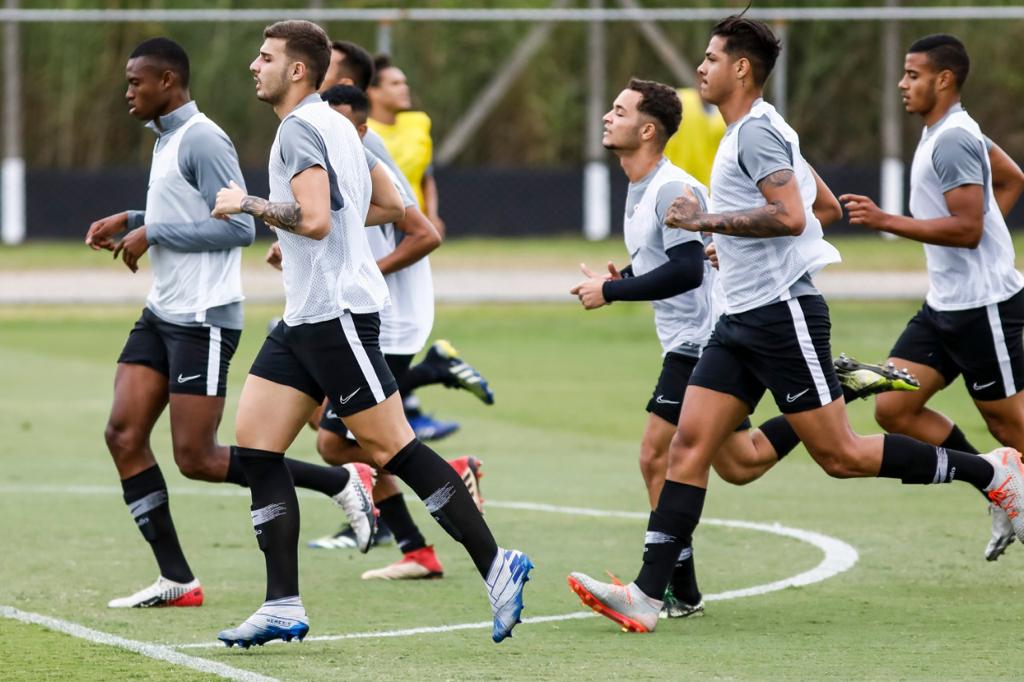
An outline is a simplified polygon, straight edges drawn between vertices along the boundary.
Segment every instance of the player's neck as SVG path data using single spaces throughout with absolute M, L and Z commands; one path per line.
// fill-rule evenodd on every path
M 191 101 L 191 98 L 187 89 L 182 91 L 172 94 L 170 98 L 165 105 L 157 115 L 154 122 L 158 129 L 163 130 L 160 121 L 161 118 L 170 114 Z
M 952 97 L 944 98 L 940 99 L 932 109 L 922 115 L 922 119 L 923 123 L 926 127 L 930 127 L 937 123 L 944 118 L 952 107 L 960 104 L 960 99 L 959 94 Z
M 620 164 L 628 179 L 631 183 L 640 181 L 650 173 L 657 165 L 663 157 L 661 150 L 656 151 L 649 147 L 644 146 L 629 153 L 619 155 Z
M 273 107 L 275 113 L 281 121 L 296 108 L 298 107 L 299 103 L 311 94 L 315 94 L 315 90 L 307 86 L 303 87 L 296 87 L 290 88 L 282 98 Z
M 727 126 L 732 124 L 739 120 L 749 112 L 753 106 L 754 102 L 762 97 L 763 93 L 761 89 L 748 90 L 748 89 L 739 88 L 731 93 L 728 98 L 717 104 L 718 108 Z
M 396 121 L 398 111 L 386 108 L 382 106 L 371 106 L 370 117 L 376 121 L 388 125 L 394 125 Z

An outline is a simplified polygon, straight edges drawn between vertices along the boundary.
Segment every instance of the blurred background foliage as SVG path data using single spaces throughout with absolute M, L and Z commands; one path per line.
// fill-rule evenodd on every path
M 192 57 L 192 96 L 233 138 L 245 167 L 263 165 L 277 122 L 269 108 L 255 99 L 247 68 L 262 40 L 260 23 L 197 23 L 22 24 L 22 62 L 26 160 L 33 167 L 90 167 L 147 164 L 153 137 L 126 113 L 123 70 L 126 57 L 139 40 L 165 34 L 181 42 Z M 896 86 L 882 81 L 880 22 L 798 22 L 789 26 L 786 57 L 789 67 L 788 119 L 802 135 L 802 147 L 813 163 L 872 164 L 880 157 L 879 120 L 883 88 Z M 574 166 L 583 161 L 586 107 L 586 24 L 561 22 L 455 163 L 466 166 Z M 392 55 L 411 80 L 416 106 L 433 118 L 435 143 L 440 141 L 531 27 L 529 23 L 402 23 L 392 26 Z M 1024 107 L 1012 104 L 1024 101 L 1024 73 L 1017 50 L 1024 42 L 1024 22 L 964 21 L 960 22 L 905 22 L 901 27 L 902 45 L 930 32 L 951 32 L 963 38 L 972 56 L 972 69 L 963 101 L 989 135 L 1017 158 L 1024 156 Z M 607 93 L 609 102 L 631 75 L 671 82 L 671 76 L 632 23 L 607 24 Z M 23 8 L 309 8 L 310 0 L 205 1 L 189 0 L 67 0 L 63 2 L 21 1 Z M 548 7 L 546 0 L 434 0 L 419 2 L 348 0 L 337 4 L 323 0 L 321 7 Z M 661 23 L 680 53 L 696 67 L 702 56 L 711 23 Z M 367 22 L 325 24 L 330 35 L 375 48 L 377 25 Z M 810 2 L 758 0 L 757 6 L 876 6 L 884 3 L 817 0 Z M 644 7 L 712 6 L 742 7 L 742 3 L 668 0 L 641 0 Z M 919 133 L 919 122 L 908 117 L 904 122 L 904 156 L 910 159 Z M 904 1 L 904 6 L 963 5 L 952 0 Z M 982 4 L 1020 4 L 1009 0 Z

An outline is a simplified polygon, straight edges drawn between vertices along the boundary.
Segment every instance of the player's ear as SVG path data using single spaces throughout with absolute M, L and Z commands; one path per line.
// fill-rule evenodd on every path
M 751 64 L 748 58 L 744 57 L 740 57 L 734 64 L 734 71 L 738 80 L 745 80 L 751 73 Z
M 291 80 L 295 82 L 301 81 L 306 75 L 306 65 L 300 61 L 293 62 L 292 69 Z

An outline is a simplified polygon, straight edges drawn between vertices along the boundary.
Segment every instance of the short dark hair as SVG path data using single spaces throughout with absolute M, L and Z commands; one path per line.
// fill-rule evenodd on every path
M 759 87 L 763 86 L 774 66 L 781 50 L 781 44 L 767 24 L 746 18 L 742 14 L 730 16 L 718 22 L 711 31 L 711 36 L 719 36 L 725 39 L 724 51 L 731 56 L 747 58 L 751 64 L 754 84 Z
M 331 44 L 332 49 L 343 54 L 342 70 L 345 76 L 351 79 L 356 87 L 365 91 L 373 78 L 375 71 L 373 58 L 367 50 L 355 43 L 347 41 L 335 41 Z
M 659 82 L 632 78 L 626 88 L 641 93 L 641 99 L 637 107 L 638 111 L 654 119 L 659 129 L 659 139 L 663 145 L 678 130 L 682 117 L 682 105 L 678 95 L 672 87 Z
M 190 63 L 186 52 L 177 42 L 165 37 L 155 37 L 142 42 L 130 54 L 129 59 L 147 57 L 159 62 L 168 69 L 177 74 L 182 87 L 187 88 L 189 84 L 190 74 Z
M 370 84 L 375 87 L 380 85 L 380 80 L 381 72 L 391 67 L 395 66 L 388 54 L 379 54 L 374 57 L 373 62 L 374 71 Z
M 321 94 L 321 98 L 332 106 L 348 105 L 361 121 L 365 122 L 369 112 L 369 101 L 365 92 L 361 89 L 352 85 L 335 85 L 330 88 Z
M 964 43 L 954 36 L 947 34 L 932 34 L 915 41 L 910 47 L 907 53 L 925 53 L 930 61 L 937 71 L 949 70 L 953 73 L 958 90 L 962 88 L 968 76 L 970 65 L 970 61 Z
M 285 40 L 285 49 L 289 56 L 303 63 L 312 77 L 314 88 L 320 88 L 330 64 L 331 46 L 327 35 L 323 28 L 316 24 L 305 20 L 285 20 L 267 26 L 264 31 L 264 38 L 276 38 Z

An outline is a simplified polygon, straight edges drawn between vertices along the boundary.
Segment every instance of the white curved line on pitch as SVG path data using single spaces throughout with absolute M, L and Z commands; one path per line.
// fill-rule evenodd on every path
M 707 518 L 702 520 L 701 524 L 758 531 L 793 538 L 813 545 L 824 552 L 823 560 L 812 569 L 791 577 L 765 584 L 704 596 L 705 601 L 719 601 L 761 595 L 792 587 L 805 586 L 820 582 L 853 568 L 859 558 L 857 550 L 849 544 L 830 536 L 810 531 L 774 524 Z M 353 639 L 384 638 L 446 633 L 463 630 L 492 628 L 493 622 L 482 622 L 381 631 L 307 637 L 305 641 L 333 641 Z M 648 519 L 649 513 L 592 509 L 523 502 L 504 502 L 487 500 L 487 507 L 594 517 L 637 519 Z M 556 615 L 524 618 L 523 624 L 554 622 L 595 617 L 595 613 L 588 611 Z M 214 648 L 222 645 L 217 641 L 175 645 L 169 645 L 177 648 Z
M 79 624 L 31 612 L 27 612 L 8 606 L 0 605 L 0 617 L 40 626 L 84 640 L 127 650 L 154 659 L 185 667 L 224 678 L 244 682 L 278 682 L 275 678 L 236 668 L 217 662 L 184 654 L 166 646 L 137 641 L 89 628 Z

